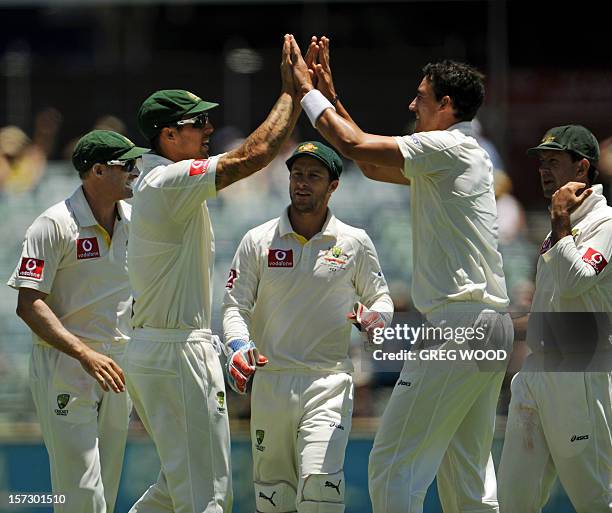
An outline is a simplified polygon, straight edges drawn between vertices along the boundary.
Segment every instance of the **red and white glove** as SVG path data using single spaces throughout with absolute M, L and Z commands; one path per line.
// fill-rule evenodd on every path
M 381 337 L 381 330 L 383 330 L 391 319 L 393 313 L 371 311 L 360 302 L 356 302 L 353 307 L 353 311 L 347 314 L 347 319 L 354 324 L 363 335 L 364 347 L 366 351 L 373 351 L 375 347 L 382 344 L 382 338 L 374 340 L 375 336 Z
M 229 351 L 226 370 L 228 383 L 233 390 L 242 395 L 246 393 L 247 385 L 249 380 L 255 372 L 256 368 L 264 366 L 268 363 L 268 359 L 259 353 L 253 342 L 240 339 L 233 339 L 227 345 Z

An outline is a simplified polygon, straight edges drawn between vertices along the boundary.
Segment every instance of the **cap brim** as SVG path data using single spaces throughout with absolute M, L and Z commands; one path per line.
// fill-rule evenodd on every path
M 536 156 L 539 151 L 565 151 L 567 149 L 556 143 L 548 143 L 546 144 L 541 144 L 535 147 L 529 148 L 526 153 L 530 156 Z
M 184 116 L 189 115 L 193 114 L 193 115 L 210 110 L 220 105 L 217 103 L 204 101 L 202 100 L 195 106 L 182 115 Z
M 322 162 L 325 166 L 332 174 L 336 176 L 335 180 L 340 178 L 334 170 L 330 168 L 328 162 L 322 157 L 317 154 L 309 152 L 299 152 L 291 156 L 286 162 L 287 167 L 291 172 L 291 167 L 294 161 L 301 157 L 309 157 L 314 158 Z
M 123 154 L 118 157 L 117 160 L 129 160 L 137 158 L 151 151 L 149 149 L 135 146 Z

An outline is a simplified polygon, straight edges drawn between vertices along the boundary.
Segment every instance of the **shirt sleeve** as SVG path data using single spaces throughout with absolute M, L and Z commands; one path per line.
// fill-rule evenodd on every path
M 550 249 L 542 255 L 544 262 L 552 269 L 556 285 L 558 286 L 562 297 L 575 297 L 583 294 L 599 283 L 611 271 L 606 268 L 612 256 L 612 220 L 607 220 L 592 228 L 580 242 L 577 246 L 571 234 L 561 239 Z
M 208 159 L 192 159 L 180 161 L 166 166 L 163 171 L 155 175 L 150 185 L 161 190 L 167 204 L 169 214 L 175 221 L 180 222 L 191 216 L 194 210 L 200 207 L 205 200 L 216 197 L 216 166 L 220 156 L 215 156 Z
M 13 288 L 18 289 L 22 287 L 34 289 L 49 294 L 51 291 L 55 276 L 61 262 L 64 251 L 64 241 L 59 227 L 56 222 L 47 217 L 38 217 L 27 231 L 23 245 L 20 260 L 7 284 Z
M 382 272 L 376 250 L 369 236 L 364 232 L 363 236 L 360 241 L 361 245 L 356 266 L 355 285 L 356 293 L 362 303 L 369 309 L 381 313 L 393 313 L 394 307 L 385 278 Z
M 454 152 L 457 142 L 452 134 L 446 131 L 435 131 L 431 132 L 422 132 L 404 136 L 399 136 L 394 138 L 404 158 L 404 165 L 402 169 L 403 175 L 408 178 L 434 173 L 449 168 L 451 163 L 455 157 Z
M 222 309 L 224 334 L 226 344 L 235 339 L 250 340 L 249 328 L 253 309 L 255 304 L 259 282 L 259 266 L 258 257 L 254 241 L 248 232 L 242 240 L 234 257 L 227 282 Z

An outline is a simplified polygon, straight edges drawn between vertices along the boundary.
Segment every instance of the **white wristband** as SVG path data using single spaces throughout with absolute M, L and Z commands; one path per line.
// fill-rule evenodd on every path
M 325 97 L 319 90 L 313 89 L 304 96 L 301 101 L 302 108 L 308 117 L 313 127 L 315 127 L 316 122 L 326 109 L 330 108 L 336 110 L 334 106 Z

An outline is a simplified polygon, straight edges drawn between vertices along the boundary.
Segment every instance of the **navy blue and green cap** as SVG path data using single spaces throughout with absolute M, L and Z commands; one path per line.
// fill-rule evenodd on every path
M 159 90 L 148 97 L 142 104 L 137 115 L 138 125 L 140 130 L 147 140 L 151 140 L 160 132 L 163 127 L 190 116 L 192 117 L 216 107 L 220 104 L 202 100 L 200 97 L 188 91 L 179 89 L 170 89 L 168 90 Z
M 342 159 L 339 156 L 334 150 L 322 143 L 317 141 L 307 141 L 299 144 L 294 152 L 286 162 L 287 167 L 291 170 L 291 168 L 295 160 L 301 157 L 311 157 L 319 160 L 328 168 L 332 176 L 332 179 L 339 179 L 343 169 Z
M 76 145 L 72 155 L 72 161 L 75 168 L 81 172 L 88 170 L 96 163 L 100 163 L 104 164 L 112 160 L 125 161 L 136 159 L 151 150 L 136 146 L 130 139 L 116 132 L 105 130 L 93 130 L 80 138 Z
M 545 150 L 562 151 L 569 151 L 589 160 L 592 165 L 596 165 L 600 157 L 600 151 L 598 142 L 594 135 L 587 129 L 580 125 L 566 125 L 552 128 L 546 132 L 539 145 L 527 150 L 527 154 L 533 156 L 537 155 L 537 152 Z

